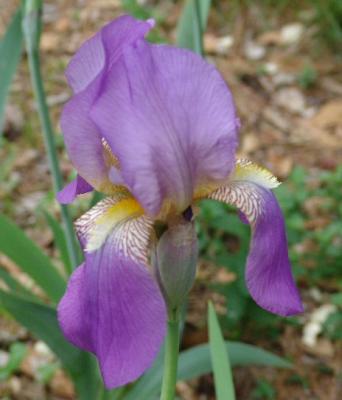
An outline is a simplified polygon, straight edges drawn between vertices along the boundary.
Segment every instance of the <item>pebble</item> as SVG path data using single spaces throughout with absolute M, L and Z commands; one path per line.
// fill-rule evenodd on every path
M 264 46 L 258 45 L 257 43 L 250 41 L 246 41 L 244 49 L 244 53 L 247 59 L 255 61 L 258 60 L 262 59 L 265 55 L 266 54 L 266 50 Z
M 269 75 L 273 75 L 277 73 L 279 70 L 279 68 L 277 64 L 272 62 L 268 62 L 263 65 L 263 66 L 265 73 Z
M 214 54 L 223 56 L 228 54 L 230 50 L 234 43 L 234 41 L 233 37 L 229 35 L 220 37 L 216 37 L 216 36 L 209 33 L 204 35 L 204 47 L 206 52 L 210 54 Z
M 301 91 L 295 87 L 286 87 L 278 90 L 274 96 L 274 100 L 277 105 L 283 108 L 292 113 L 301 114 L 305 111 L 306 107 L 306 101 L 304 96 Z
M 322 330 L 324 322 L 326 321 L 330 314 L 331 314 L 337 310 L 336 306 L 332 304 L 323 304 L 323 305 L 314 310 L 310 315 L 309 322 L 305 325 L 303 330 L 302 341 L 305 345 L 309 347 L 313 347 L 316 345 L 318 336 Z
M 296 82 L 296 78 L 293 74 L 285 73 L 276 73 L 272 78 L 273 83 L 276 87 L 290 85 Z
M 299 23 L 294 23 L 283 26 L 280 32 L 280 34 L 281 40 L 283 44 L 291 44 L 295 43 L 299 41 L 303 33 L 304 29 L 303 25 Z
M 0 369 L 6 366 L 8 362 L 9 358 L 9 354 L 6 351 L 0 350 Z

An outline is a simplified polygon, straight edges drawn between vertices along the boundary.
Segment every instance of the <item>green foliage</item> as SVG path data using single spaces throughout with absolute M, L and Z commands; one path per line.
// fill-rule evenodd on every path
M 32 292 L 24 286 L 3 268 L 0 265 L 0 278 L 7 288 L 13 292 L 21 296 L 35 301 L 40 302 L 40 299 Z
M 259 379 L 257 382 L 257 387 L 253 390 L 252 395 L 252 399 L 259 400 L 275 400 L 276 398 L 276 392 L 274 388 L 268 381 L 263 379 Z
M 341 244 L 342 238 L 342 207 L 340 202 L 342 179 L 342 165 L 334 171 L 326 171 L 314 176 L 309 176 L 305 170 L 299 167 L 295 169 L 289 178 L 287 183 L 277 188 L 277 194 L 286 219 L 290 254 L 297 276 L 302 277 L 311 285 L 318 284 L 321 279 L 333 279 L 342 285 L 342 278 L 340 266 L 342 262 Z M 320 224 L 318 218 L 322 219 L 326 223 Z M 309 246 L 305 247 L 309 242 Z
M 100 383 L 97 367 L 93 356 L 78 349 L 69 344 L 61 333 L 57 319 L 55 309 L 43 304 L 41 299 L 24 287 L 14 278 L 7 273 L 4 269 L 0 269 L 0 277 L 5 283 L 9 291 L 0 290 L 0 305 L 33 334 L 45 342 L 60 359 L 65 369 L 69 372 L 73 379 L 81 399 L 95 399 Z M 6 218 L 0 215 L 0 230 L 7 233 L 0 236 L 0 251 L 4 253 L 26 273 L 45 291 L 49 301 L 58 301 L 65 290 L 65 281 L 58 272 L 47 256 L 16 226 Z M 42 379 L 46 380 L 52 372 L 52 367 L 47 366 L 42 372 Z M 54 228 L 57 234 L 61 235 L 60 227 L 56 227 L 57 221 L 54 221 Z
M 308 89 L 314 86 L 317 80 L 317 71 L 310 65 L 306 65 L 298 75 L 297 78 L 299 85 L 304 89 Z
M 230 362 L 232 366 L 246 366 L 250 365 L 263 366 L 268 366 L 280 368 L 291 368 L 291 364 L 285 360 L 269 352 L 252 345 L 238 342 L 225 341 L 225 350 L 229 355 Z M 179 356 L 178 371 L 178 380 L 190 380 L 205 374 L 212 372 L 212 368 L 210 350 L 209 344 L 202 344 L 181 352 Z M 161 352 L 150 370 L 140 379 L 123 395 L 119 396 L 120 400 L 147 400 L 157 398 L 160 388 L 162 380 L 162 372 L 163 354 Z
M 342 35 L 342 2 L 339 0 L 314 0 L 309 3 L 315 8 L 315 19 L 318 24 L 320 36 L 324 39 L 330 44 L 337 49 L 341 49 Z
M 92 400 L 95 398 L 99 383 L 99 378 L 95 361 L 91 355 L 80 350 L 68 343 L 62 334 L 59 327 L 56 315 L 56 311 L 51 307 L 21 298 L 9 292 L 6 292 L 0 289 L 0 304 L 20 323 L 24 326 L 38 338 L 44 341 L 59 358 L 72 377 L 79 392 L 80 398 Z
M 177 26 L 177 44 L 181 47 L 187 48 L 197 52 L 198 54 L 202 54 L 203 52 L 202 36 L 206 29 L 209 12 L 211 4 L 211 0 L 186 0 L 182 13 Z
M 328 317 L 324 324 L 324 334 L 332 340 L 342 340 L 342 311 L 340 310 L 335 312 Z
M 159 43 L 165 41 L 159 29 L 159 23 L 161 23 L 163 19 L 162 16 L 157 13 L 155 9 L 146 5 L 142 5 L 136 0 L 122 0 L 122 7 L 128 14 L 133 16 L 138 19 L 146 20 L 150 18 L 154 18 L 158 23 L 149 33 L 147 37 L 150 42 Z
M 48 224 L 53 234 L 55 244 L 59 251 L 61 259 L 65 268 L 66 275 L 70 275 L 72 270 L 72 266 L 68 251 L 66 239 L 64 232 L 61 226 L 57 220 L 49 213 L 45 211 L 44 213 Z
M 153 12 L 151 7 L 147 7 L 142 5 L 136 0 L 122 0 L 122 6 L 127 13 L 133 16 L 138 19 L 142 19 L 145 20 L 152 17 Z
M 49 383 L 52 378 L 53 378 L 54 374 L 56 371 L 60 366 L 58 362 L 53 362 L 55 363 L 49 363 L 39 367 L 37 371 L 38 379 L 41 382 L 45 384 Z
M 18 342 L 17 343 L 13 343 L 10 347 L 9 356 L 9 358 L 5 366 L 1 367 L 0 368 L 0 381 L 3 381 L 7 379 L 14 373 L 18 370 L 27 352 L 27 348 L 25 344 Z
M 2 252 L 12 260 L 39 285 L 52 300 L 57 302 L 61 297 L 65 289 L 66 282 L 59 273 L 56 268 L 51 262 L 49 257 L 43 253 L 41 249 L 32 241 L 14 224 L 4 216 L 0 214 L 0 231 L 7 233 L 0 235 L 0 251 Z
M 23 41 L 21 25 L 21 9 L 19 8 L 8 27 L 6 32 L 0 43 L 0 137 L 2 134 L 4 119 L 4 114 L 7 97 L 11 83 L 17 68 L 20 58 L 22 47 L 22 41 Z
M 217 317 L 212 303 L 210 301 L 208 309 L 209 338 L 210 344 L 211 357 L 213 368 L 216 396 L 218 400 L 223 400 L 228 399 L 235 400 L 235 394 L 234 387 L 229 359 L 224 341 Z

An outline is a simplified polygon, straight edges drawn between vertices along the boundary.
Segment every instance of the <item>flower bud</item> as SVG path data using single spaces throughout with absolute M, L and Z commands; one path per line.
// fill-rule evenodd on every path
M 168 306 L 170 309 L 178 308 L 184 301 L 193 284 L 195 278 L 198 255 L 198 248 L 197 237 L 194 226 L 194 222 L 189 222 L 183 221 L 169 227 L 162 235 L 158 242 L 153 262 L 158 281 Z

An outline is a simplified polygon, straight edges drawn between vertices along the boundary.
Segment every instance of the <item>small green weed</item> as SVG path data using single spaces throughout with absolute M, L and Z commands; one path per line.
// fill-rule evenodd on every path
M 304 89 L 308 89 L 314 86 L 317 81 L 317 76 L 318 78 L 317 71 L 310 65 L 306 65 L 300 72 L 297 77 L 297 80 L 300 86 Z
M 276 393 L 275 389 L 272 385 L 271 383 L 264 379 L 260 379 L 257 381 L 257 385 L 255 389 L 253 390 L 252 395 L 252 399 L 257 400 L 272 400 L 276 399 Z

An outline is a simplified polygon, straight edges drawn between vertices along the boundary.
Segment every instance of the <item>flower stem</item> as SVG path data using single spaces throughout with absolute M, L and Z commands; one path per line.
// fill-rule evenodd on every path
M 33 88 L 37 103 L 39 116 L 42 130 L 45 147 L 46 149 L 55 192 L 61 191 L 63 182 L 58 160 L 54 136 L 43 84 L 40 66 L 39 42 L 41 19 L 41 1 L 27 1 L 27 7 L 23 22 L 23 27 L 25 36 L 27 53 L 31 78 Z M 75 268 L 79 262 L 77 242 L 76 242 L 71 218 L 67 206 L 61 204 L 61 212 L 62 220 L 64 225 L 69 257 L 71 261 L 71 265 Z M 66 271 L 69 273 L 72 271 Z
M 169 316 L 165 350 L 164 371 L 162 386 L 161 396 L 161 400 L 174 400 L 176 383 L 177 379 L 177 369 L 179 349 L 179 315 L 178 310 L 173 310 L 175 311 L 169 312 Z

